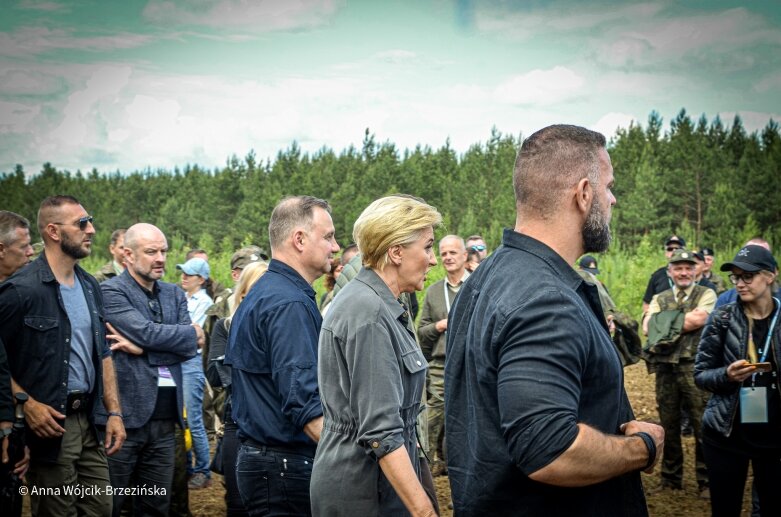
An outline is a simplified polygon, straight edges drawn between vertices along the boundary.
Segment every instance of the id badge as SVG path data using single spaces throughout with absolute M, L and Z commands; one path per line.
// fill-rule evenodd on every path
M 740 397 L 741 423 L 767 423 L 768 419 L 767 402 L 766 387 L 744 387 L 740 389 Z

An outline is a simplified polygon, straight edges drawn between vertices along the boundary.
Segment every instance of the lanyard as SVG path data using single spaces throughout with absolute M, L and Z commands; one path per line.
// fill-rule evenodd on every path
M 759 352 L 761 356 L 758 362 L 765 362 L 769 351 L 773 332 L 777 322 L 779 313 L 781 310 L 781 303 L 775 296 L 773 299 L 776 307 L 774 315 L 767 332 L 766 338 L 763 347 Z M 753 319 L 748 318 L 748 337 L 749 341 L 748 352 L 750 362 L 757 362 L 757 352 L 753 340 Z M 752 374 L 752 387 L 754 385 L 757 373 Z

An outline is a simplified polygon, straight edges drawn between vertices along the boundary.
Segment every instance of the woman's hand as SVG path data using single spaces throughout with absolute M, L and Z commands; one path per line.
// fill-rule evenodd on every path
M 730 364 L 727 368 L 727 375 L 730 381 L 741 383 L 744 381 L 757 371 L 756 367 L 743 358 Z

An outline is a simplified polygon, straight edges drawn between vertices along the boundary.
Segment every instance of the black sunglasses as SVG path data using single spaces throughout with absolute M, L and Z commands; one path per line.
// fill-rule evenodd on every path
M 88 224 L 93 223 L 94 218 L 91 216 L 86 216 L 81 218 L 75 223 L 69 223 L 53 222 L 52 224 L 62 225 L 77 224 L 80 230 L 85 230 Z
M 680 247 L 672 246 L 668 246 L 667 248 L 666 246 L 666 251 L 669 252 L 673 252 L 679 249 L 681 249 Z

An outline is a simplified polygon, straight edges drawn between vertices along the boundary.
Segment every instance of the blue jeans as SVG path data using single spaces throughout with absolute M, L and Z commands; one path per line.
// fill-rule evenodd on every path
M 172 419 L 165 420 L 150 420 L 143 427 L 126 430 L 128 436 L 121 449 L 113 455 L 108 457 L 110 484 L 115 488 L 142 487 L 157 488 L 157 494 L 148 491 L 142 495 L 130 496 L 135 515 L 164 516 L 168 515 L 171 496 L 174 466 L 175 441 L 174 437 L 176 421 Z M 128 496 L 121 493 L 113 496 L 113 516 L 118 517 Z
M 257 447 L 243 442 L 240 447 L 236 463 L 236 475 L 239 492 L 244 505 L 251 516 L 294 516 L 311 515 L 311 508 L 309 490 L 313 459 L 306 455 L 264 447 Z
M 182 363 L 183 387 L 184 401 L 187 413 L 187 418 L 192 437 L 192 449 L 188 456 L 188 474 L 201 473 L 210 478 L 211 474 L 209 469 L 210 461 L 209 443 L 203 421 L 203 396 L 205 384 L 205 376 L 203 371 L 202 358 L 200 354 L 196 354 L 196 356 Z M 192 453 L 195 453 L 195 467 L 192 467 Z

